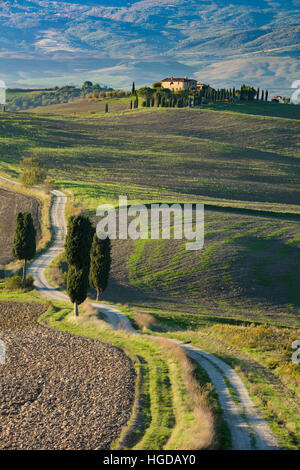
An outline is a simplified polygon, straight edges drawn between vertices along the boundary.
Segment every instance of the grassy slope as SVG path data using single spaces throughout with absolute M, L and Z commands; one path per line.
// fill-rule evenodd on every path
M 223 111 L 235 113 L 251 114 L 261 116 L 278 117 L 290 119 L 295 119 L 299 120 L 300 116 L 299 107 L 295 106 L 279 104 L 268 102 L 255 101 L 253 102 L 227 103 L 224 102 L 220 103 L 216 103 L 213 105 L 209 105 L 210 109 L 218 111 Z
M 44 158 L 60 185 L 73 191 L 77 202 L 93 208 L 102 200 L 114 200 L 119 193 L 130 195 L 133 200 L 210 200 L 218 204 L 279 211 L 299 212 L 297 185 L 299 181 L 297 136 L 300 127 L 296 120 L 261 116 L 237 114 L 235 110 L 147 110 L 105 115 L 71 117 L 17 115 L 3 116 L 0 122 L 2 126 L 1 158 L 2 170 L 17 176 L 19 157 L 27 150 Z M 114 292 L 141 307 L 141 300 L 149 306 L 147 295 L 150 290 L 151 313 L 169 326 L 167 334 L 182 338 L 218 354 L 238 368 L 254 399 L 269 419 L 285 445 L 291 448 L 298 447 L 299 423 L 298 419 L 299 371 L 290 364 L 289 346 L 299 330 L 282 330 L 282 335 L 266 330 L 257 343 L 255 336 L 252 343 L 243 342 L 244 333 L 236 323 L 236 319 L 248 319 L 299 325 L 299 249 L 299 221 L 290 219 L 259 217 L 248 214 L 208 211 L 207 216 L 207 242 L 205 250 L 192 259 L 179 245 L 154 242 L 115 246 Z M 264 347 L 264 335 L 275 338 L 268 351 Z M 182 313 L 190 309 L 210 315 L 195 316 Z M 236 318 L 222 320 L 213 314 Z M 167 314 L 168 306 L 177 308 Z M 223 321 L 230 325 L 222 329 Z M 62 316 L 54 321 L 65 321 Z
M 25 154 L 36 154 L 42 159 L 59 186 L 73 192 L 75 203 L 93 209 L 104 201 L 115 201 L 118 195 L 125 194 L 134 201 L 206 201 L 221 206 L 242 207 L 287 212 L 299 212 L 299 148 L 297 144 L 300 124 L 297 120 L 237 113 L 221 110 L 226 106 L 232 109 L 264 113 L 284 109 L 285 115 L 295 116 L 300 111 L 299 107 L 254 103 L 241 105 L 217 104 L 214 110 L 164 109 L 129 110 L 106 114 L 67 116 L 19 114 L 3 114 L 0 118 L 0 168 L 12 176 L 18 176 L 20 158 Z M 127 299 L 140 303 L 147 293 L 159 305 L 173 304 L 176 308 L 239 317 L 299 324 L 299 300 L 298 285 L 300 281 L 298 238 L 299 224 L 298 220 L 254 217 L 250 213 L 244 214 L 210 211 L 206 210 L 205 249 L 199 253 L 186 252 L 182 243 L 141 242 L 115 245 L 114 257 L 120 261 L 114 270 L 114 297 L 118 292 L 119 300 Z M 121 106 L 127 99 L 111 100 L 111 105 Z
M 205 211 L 205 240 L 204 249 L 200 251 L 186 251 L 184 241 L 147 240 L 129 241 L 113 241 L 113 250 L 112 280 L 105 298 L 110 301 L 130 302 L 135 305 L 150 305 L 156 307 L 238 318 L 294 325 L 300 325 L 300 299 L 298 287 L 300 283 L 299 246 L 300 221 L 235 214 L 225 212 Z
M 220 357 L 236 369 L 246 385 L 252 398 L 270 423 L 282 446 L 291 449 L 299 449 L 300 445 L 299 433 L 300 429 L 299 409 L 300 385 L 300 366 L 292 363 L 291 358 L 292 351 L 291 346 L 292 341 L 299 338 L 299 329 L 278 328 L 270 325 L 240 322 L 240 324 L 230 319 L 225 319 L 221 322 L 216 318 L 182 313 L 174 311 L 163 311 L 147 308 L 143 309 L 137 308 L 131 317 L 138 329 L 138 323 L 134 320 L 146 316 L 148 327 L 144 332 L 171 337 L 190 342 L 195 345 Z M 152 322 L 148 321 L 152 316 Z
M 74 192 L 76 201 L 94 208 L 103 200 L 115 200 L 119 194 L 126 194 L 133 200 L 199 200 L 212 201 L 219 204 L 272 209 L 298 211 L 299 191 L 297 187 L 299 174 L 297 138 L 300 126 L 299 121 L 206 110 L 151 109 L 104 114 L 69 116 L 39 116 L 27 114 L 7 114 L 0 117 L 0 143 L 1 169 L 15 177 L 18 172 L 18 166 L 21 156 L 28 153 L 37 155 L 41 158 L 60 185 Z

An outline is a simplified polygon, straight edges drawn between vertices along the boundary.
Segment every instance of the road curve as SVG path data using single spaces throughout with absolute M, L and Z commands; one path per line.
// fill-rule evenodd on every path
M 255 449 L 262 450 L 279 449 L 278 443 L 268 424 L 252 401 L 245 386 L 236 372 L 225 362 L 213 355 L 191 345 L 183 343 L 177 340 L 169 339 L 182 347 L 190 358 L 194 359 L 198 364 L 206 370 L 219 396 L 219 401 L 224 413 L 224 418 L 228 424 L 232 439 L 232 449 L 237 450 L 248 450 Z M 69 301 L 68 297 L 51 286 L 45 278 L 45 269 L 63 250 L 66 232 L 65 209 L 67 198 L 61 191 L 53 191 L 53 202 L 51 210 L 51 221 L 53 229 L 53 242 L 50 248 L 33 261 L 29 268 L 29 272 L 33 275 L 36 287 L 45 297 L 55 300 Z M 115 329 L 124 329 L 134 334 L 138 334 L 126 315 L 113 306 L 99 303 L 92 303 L 93 306 L 106 315 L 109 321 Z M 235 393 L 235 400 L 231 395 L 225 381 L 229 381 Z M 154 340 L 158 338 L 151 336 Z

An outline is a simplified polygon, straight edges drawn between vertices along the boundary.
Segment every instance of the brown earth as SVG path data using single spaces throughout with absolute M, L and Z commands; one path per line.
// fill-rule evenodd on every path
M 109 106 L 109 112 L 118 112 L 123 111 L 129 108 L 129 102 L 116 100 L 115 101 L 102 99 L 98 101 L 89 101 L 85 99 L 79 99 L 71 102 L 40 107 L 29 109 L 23 112 L 27 112 L 37 114 L 70 114 L 101 113 L 105 113 L 106 102 Z
M 13 302 L 0 302 L 0 339 L 4 341 L 6 348 L 6 365 L 0 365 L 0 449 L 46 449 L 50 450 L 61 449 L 109 449 L 110 445 L 117 437 L 130 416 L 134 393 L 135 375 L 130 360 L 120 350 L 101 342 L 47 329 L 37 324 L 36 319 L 44 312 L 44 307 L 39 305 Z
M 1 248 L 0 253 L 0 264 L 5 265 L 13 260 L 12 252 L 14 233 L 16 225 L 16 217 L 18 213 L 27 211 L 31 212 L 37 232 L 37 240 L 39 240 L 41 235 L 40 219 L 41 215 L 41 203 L 36 198 L 29 196 L 13 192 L 0 188 L 0 244 Z

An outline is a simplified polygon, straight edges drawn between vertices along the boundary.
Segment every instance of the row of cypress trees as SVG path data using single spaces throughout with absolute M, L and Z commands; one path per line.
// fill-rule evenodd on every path
M 97 293 L 97 301 L 106 288 L 108 283 L 111 264 L 111 244 L 109 238 L 102 240 L 98 237 L 89 219 L 81 215 L 69 217 L 68 230 L 65 245 L 66 260 L 69 266 L 67 278 L 67 289 L 70 299 L 74 304 L 74 313 L 78 317 L 78 305 L 82 303 L 86 299 L 89 286 L 94 287 Z
M 70 299 L 74 304 L 74 311 L 76 316 L 78 316 L 78 306 L 86 299 L 89 286 L 94 287 L 97 293 L 97 301 L 101 295 L 105 290 L 108 283 L 111 264 L 111 243 L 109 237 L 103 240 L 99 239 L 89 219 L 81 215 L 69 217 L 68 230 L 65 245 L 66 258 L 69 265 L 67 279 L 67 289 Z M 36 251 L 36 232 L 30 211 L 17 214 L 17 221 L 13 249 L 13 255 L 16 259 L 24 261 L 22 285 L 25 289 L 26 279 L 27 262 L 35 257 Z

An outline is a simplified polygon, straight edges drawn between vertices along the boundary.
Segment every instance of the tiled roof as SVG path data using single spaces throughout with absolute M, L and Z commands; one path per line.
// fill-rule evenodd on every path
M 197 80 L 185 78 L 177 78 L 171 77 L 169 78 L 165 78 L 165 79 L 161 81 L 164 82 L 172 82 L 172 81 L 176 82 L 180 82 L 191 81 L 191 80 L 195 81 Z

